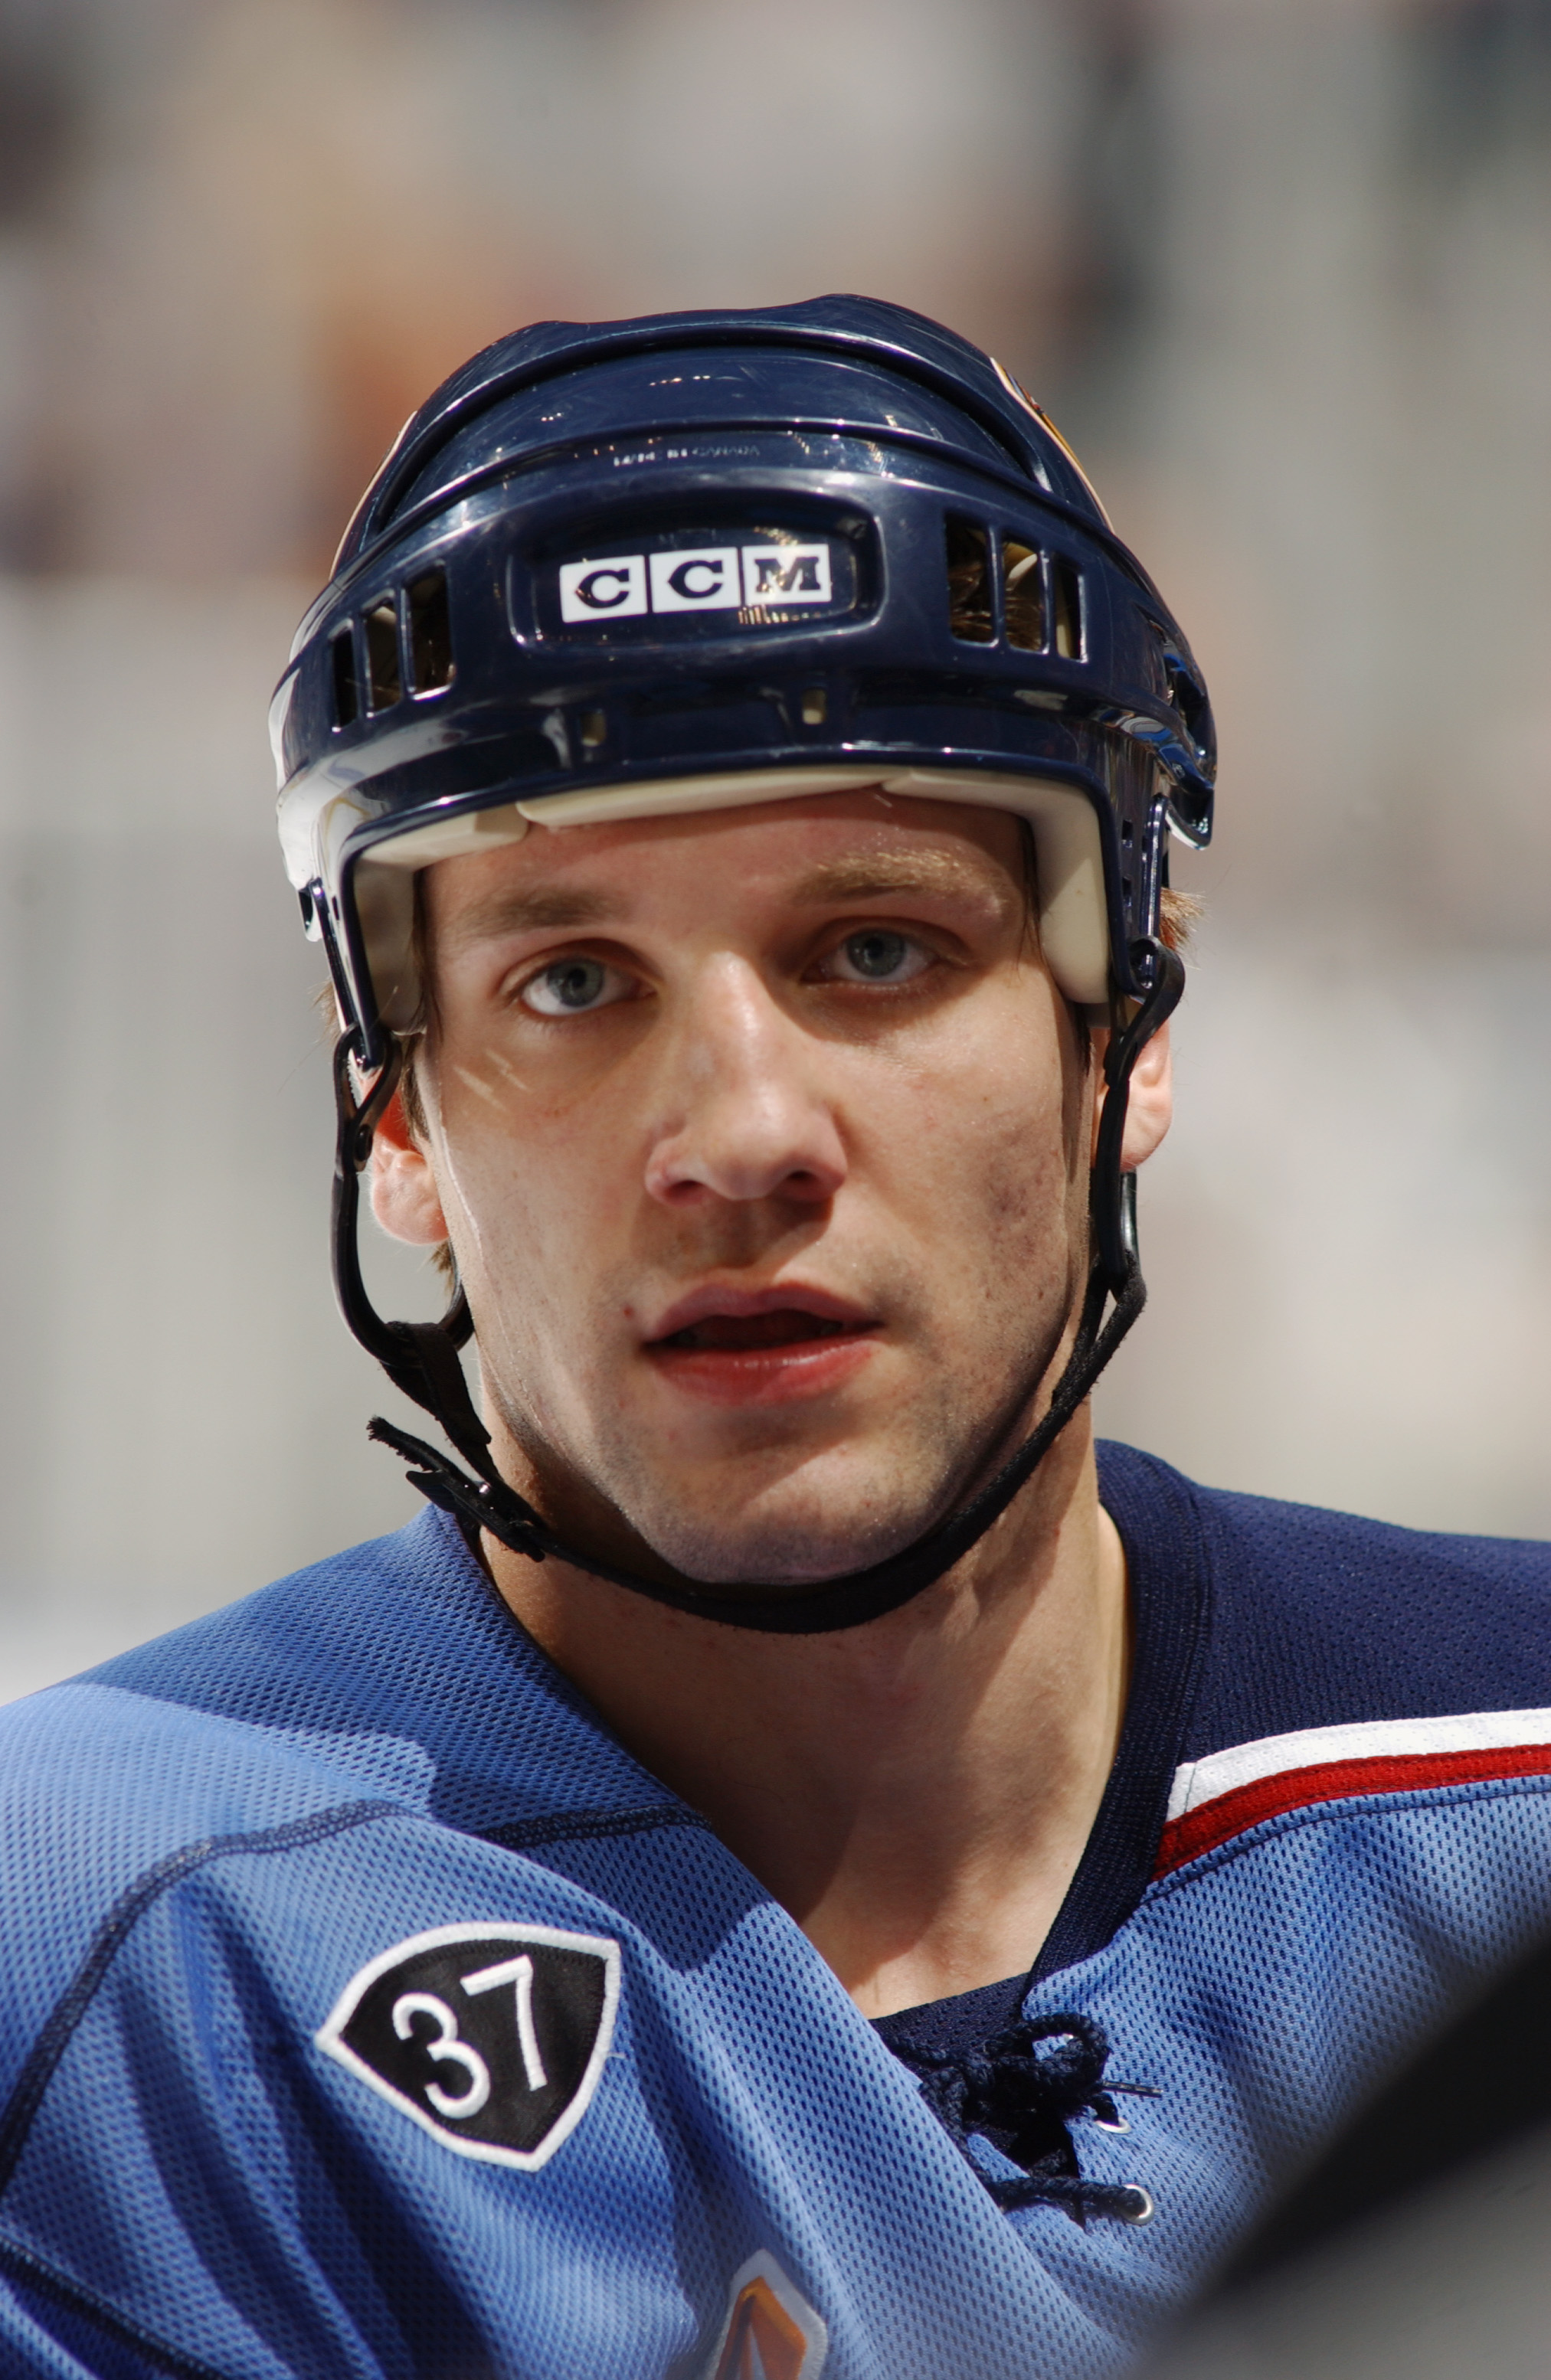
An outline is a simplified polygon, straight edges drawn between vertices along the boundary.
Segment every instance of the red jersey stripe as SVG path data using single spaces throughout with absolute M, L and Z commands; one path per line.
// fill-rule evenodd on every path
M 1166 1822 L 1161 1839 L 1154 1876 L 1162 1876 L 1272 1817 L 1334 1799 L 1422 1791 L 1530 1774 L 1551 1774 L 1551 1742 L 1338 1760 L 1281 1771 L 1228 1791 Z

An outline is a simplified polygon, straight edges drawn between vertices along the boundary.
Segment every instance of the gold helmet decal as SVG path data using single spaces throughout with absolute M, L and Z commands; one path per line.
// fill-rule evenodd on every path
M 1069 443 L 1045 411 L 1030 395 L 1013 374 L 995 358 L 990 358 L 991 362 L 1003 387 L 1056 443 L 1071 465 L 1107 528 L 1113 529 L 1113 525 L 1103 504 Z

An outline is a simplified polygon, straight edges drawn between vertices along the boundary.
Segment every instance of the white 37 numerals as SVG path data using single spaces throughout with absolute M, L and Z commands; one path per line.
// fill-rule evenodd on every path
M 478 2051 L 458 2037 L 456 2016 L 444 1999 L 430 1993 L 412 1992 L 402 1995 L 394 2005 L 392 2022 L 399 2039 L 409 2039 L 417 2014 L 429 2017 L 440 2028 L 424 2046 L 434 2061 L 455 2064 L 468 2075 L 467 2086 L 459 2095 L 448 2095 L 435 2080 L 422 2085 L 427 2101 L 446 2119 L 467 2120 L 487 2105 L 492 2085 L 488 2066 Z M 481 1994 L 514 1983 L 516 2030 L 528 2091 L 543 2089 L 547 2079 L 539 2049 L 532 2014 L 533 1967 L 531 1958 L 525 1954 L 460 1977 L 461 1989 L 468 1995 Z

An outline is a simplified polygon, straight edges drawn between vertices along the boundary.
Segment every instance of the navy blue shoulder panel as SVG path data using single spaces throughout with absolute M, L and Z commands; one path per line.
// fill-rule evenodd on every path
M 1193 1490 L 1214 1612 L 1179 1756 L 1191 1760 L 1225 1746 L 1299 1730 L 1347 1723 L 1551 1706 L 1551 1547 L 1544 1543 L 1420 1532 L 1337 1512 L 1198 1488 Z

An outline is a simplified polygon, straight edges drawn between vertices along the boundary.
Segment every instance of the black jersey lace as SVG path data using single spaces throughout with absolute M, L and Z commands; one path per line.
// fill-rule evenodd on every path
M 1067 2012 L 1020 2021 L 975 2050 L 956 2054 L 922 2046 L 895 2043 L 894 2053 L 922 2077 L 922 2095 L 971 2162 L 990 2195 L 1004 2208 L 1047 2204 L 1061 2207 L 1081 2224 L 1093 2216 L 1138 2224 L 1154 2212 L 1150 2195 L 1135 2184 L 1105 2182 L 1082 2176 L 1069 2128 L 1071 2119 L 1087 2110 L 1113 2130 L 1122 2128 L 1113 2095 L 1160 2095 L 1154 2086 L 1105 2079 L 1108 2041 L 1100 2025 L 1081 2014 Z M 1023 2171 L 1005 2178 L 986 2176 L 969 2150 L 971 2134 L 985 2138 Z

